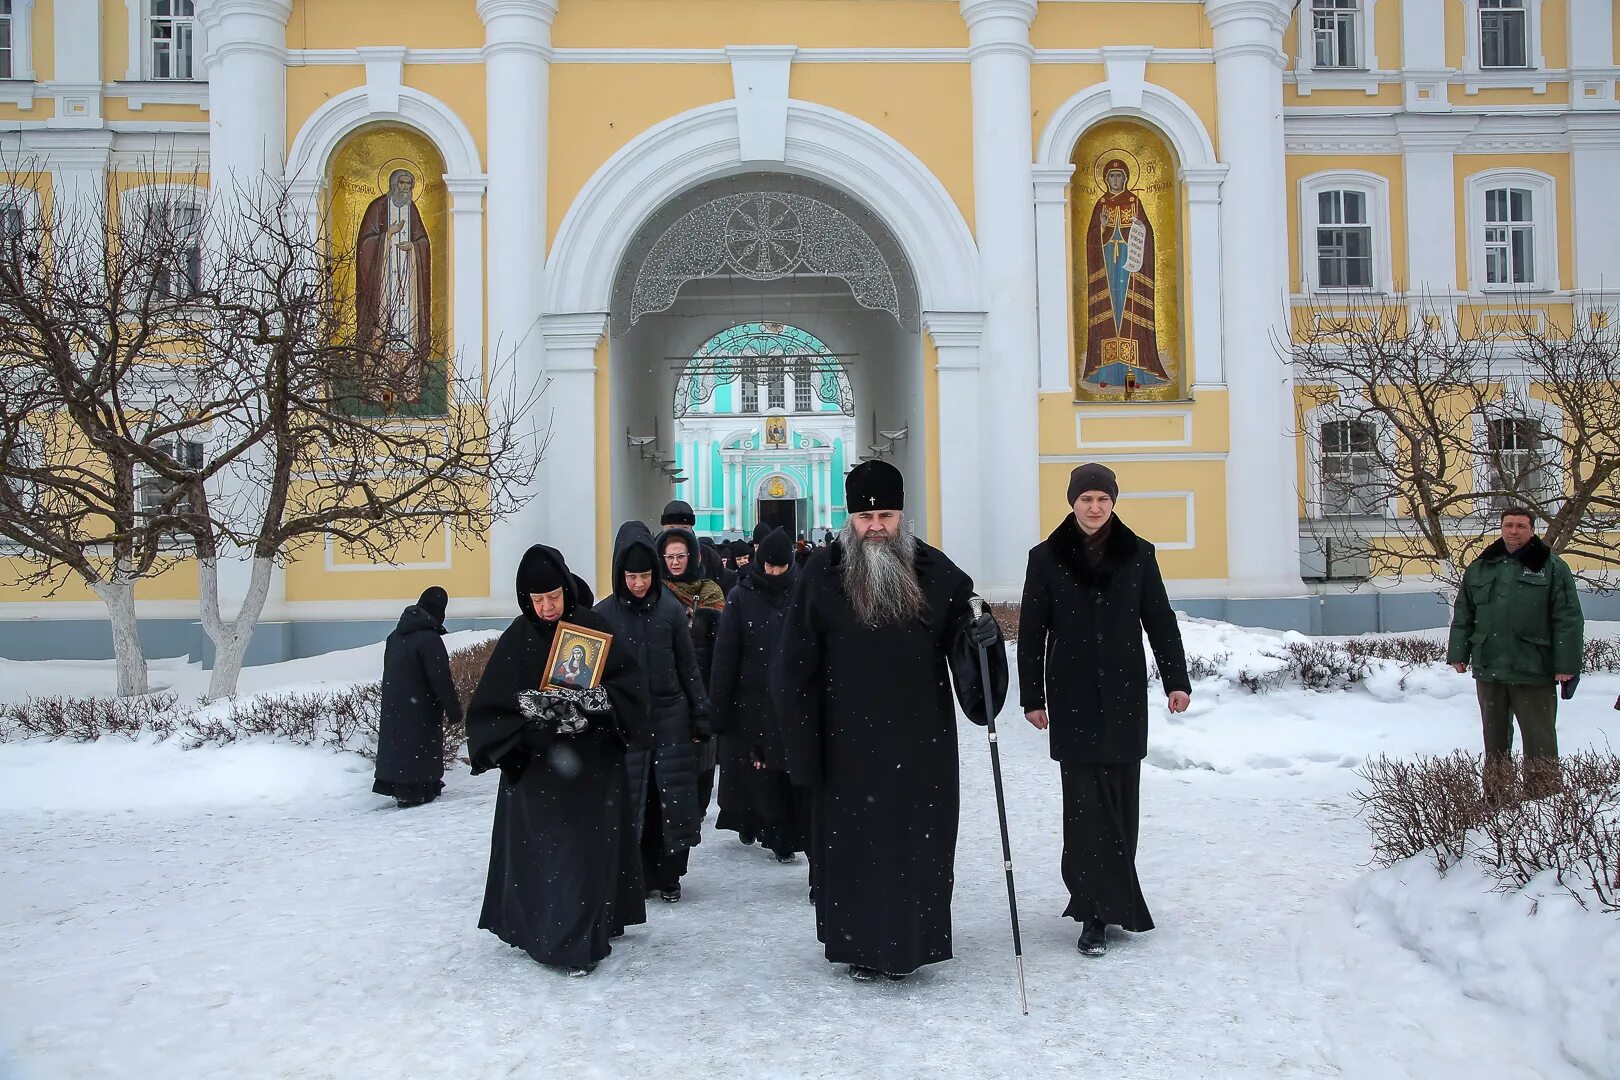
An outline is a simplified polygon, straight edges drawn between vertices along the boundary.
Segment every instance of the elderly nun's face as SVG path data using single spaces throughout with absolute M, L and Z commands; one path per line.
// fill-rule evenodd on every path
M 565 606 L 564 589 L 560 588 L 551 592 L 530 594 L 531 603 L 538 617 L 544 621 L 555 622 L 562 618 Z
M 1073 505 L 1073 508 L 1077 523 L 1084 532 L 1090 535 L 1105 524 L 1113 513 L 1114 501 L 1105 491 L 1087 491 L 1080 494 Z

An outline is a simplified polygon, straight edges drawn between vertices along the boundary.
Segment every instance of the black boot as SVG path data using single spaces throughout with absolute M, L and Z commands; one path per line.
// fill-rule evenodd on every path
M 777 862 L 784 865 L 796 863 L 797 857 L 795 853 L 791 851 L 775 852 L 774 855 Z
M 876 980 L 880 973 L 874 968 L 852 964 L 847 966 L 846 971 L 848 977 L 857 982 L 870 982 Z
M 1107 950 L 1106 938 L 1106 923 L 1099 920 L 1087 920 L 1084 924 L 1082 932 L 1078 941 L 1078 949 L 1081 954 L 1090 957 L 1100 957 L 1106 954 Z
M 680 884 L 678 882 L 673 885 L 660 890 L 659 895 L 664 902 L 673 904 L 679 902 L 682 896 L 682 892 Z
M 582 978 L 588 976 L 593 973 L 597 966 L 594 962 L 589 964 L 570 968 L 567 973 L 570 978 Z

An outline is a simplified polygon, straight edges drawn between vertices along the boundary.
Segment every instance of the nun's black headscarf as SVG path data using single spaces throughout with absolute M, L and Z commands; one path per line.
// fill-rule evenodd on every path
M 564 557 L 558 550 L 545 545 L 537 544 L 528 549 L 521 559 L 516 578 L 517 597 L 520 610 L 542 637 L 549 640 L 555 624 L 547 622 L 539 617 L 530 598 L 532 594 L 543 594 L 562 589 L 564 593 L 564 609 L 561 619 L 568 619 L 573 615 L 580 601 L 574 577 L 569 571 Z

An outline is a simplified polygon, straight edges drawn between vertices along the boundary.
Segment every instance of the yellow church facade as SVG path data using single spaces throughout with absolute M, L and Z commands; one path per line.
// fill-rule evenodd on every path
M 1347 607 L 1308 557 L 1321 463 L 1307 438 L 1286 354 L 1306 312 L 1356 300 L 1422 295 L 1467 325 L 1502 310 L 1505 285 L 1552 321 L 1603 317 L 1620 293 L 1619 23 L 1610 0 L 577 0 L 8 0 L 1 16 L 0 145 L 39 172 L 19 203 L 106 184 L 134 205 L 158 160 L 174 183 L 204 188 L 267 174 L 290 185 L 306 214 L 354 233 L 404 173 L 422 253 L 406 292 L 416 324 L 434 326 L 455 369 L 503 393 L 497 369 L 545 392 L 533 426 L 549 452 L 520 512 L 478 537 L 445 525 L 384 564 L 352 558 L 337 544 L 302 551 L 277 575 L 255 655 L 269 658 L 370 639 L 428 584 L 448 589 L 452 621 L 508 618 L 516 557 L 532 542 L 556 544 L 601 594 L 616 524 L 684 497 L 716 533 L 766 516 L 770 498 L 798 496 L 815 526 L 841 521 L 841 471 L 876 453 L 904 470 L 913 524 L 997 599 L 1017 599 L 1028 550 L 1064 516 L 1067 473 L 1083 461 L 1105 462 L 1120 476 L 1120 515 L 1156 545 L 1177 606 L 1198 614 L 1300 629 L 1364 630 L 1435 621 L 1432 590 Z M 0 557 L 0 656 L 93 654 L 101 604 L 71 580 L 54 589 L 10 584 Z M 196 577 L 182 564 L 136 591 L 151 653 L 185 651 L 194 639 Z M 798 359 L 817 400 L 768 384 L 773 367 L 703 361 L 742 326 L 761 353 Z M 702 396 L 707 441 L 678 442 L 676 404 Z M 651 468 L 637 439 L 651 438 L 675 466 Z

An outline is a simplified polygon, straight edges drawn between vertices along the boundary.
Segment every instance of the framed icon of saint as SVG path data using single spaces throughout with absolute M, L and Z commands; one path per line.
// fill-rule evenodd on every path
M 600 685 L 607 655 L 612 643 L 612 636 L 566 622 L 559 622 L 556 629 L 551 650 L 546 663 L 546 679 L 541 689 L 556 688 L 572 690 L 593 689 Z

